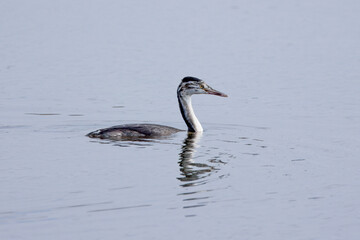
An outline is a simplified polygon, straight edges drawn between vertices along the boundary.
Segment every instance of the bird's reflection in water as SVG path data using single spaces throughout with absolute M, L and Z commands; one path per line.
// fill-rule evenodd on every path
M 179 164 L 181 173 L 181 177 L 177 177 L 181 181 L 185 183 L 180 186 L 187 187 L 200 184 L 197 180 L 202 179 L 209 175 L 215 168 L 204 163 L 199 163 L 194 160 L 194 154 L 196 151 L 197 146 L 198 148 L 198 143 L 202 136 L 202 132 L 195 132 L 191 133 L 189 132 L 183 143 L 179 157 Z
M 198 143 L 202 137 L 202 133 L 188 133 L 188 134 L 183 143 L 179 157 L 180 177 L 176 178 L 181 181 L 180 186 L 186 191 L 182 191 L 177 195 L 182 196 L 182 200 L 187 203 L 182 208 L 187 209 L 205 206 L 209 203 L 208 199 L 212 197 L 208 193 L 214 190 L 209 187 L 205 187 L 210 181 L 210 176 L 218 171 L 219 171 L 218 164 L 222 164 L 223 162 L 217 160 L 217 157 L 213 158 L 205 157 L 201 154 L 200 156 L 195 156 L 196 150 L 199 146 Z M 184 216 L 191 217 L 196 216 L 196 214 L 191 214 L 191 213 Z M 216 177 L 212 180 L 221 178 Z
M 194 157 L 195 149 L 199 146 L 197 145 L 203 133 L 191 133 L 189 132 L 187 136 L 184 140 L 179 157 L 179 163 L 181 175 L 178 179 L 183 183 L 179 186 L 186 187 L 190 187 L 195 186 L 200 183 L 197 181 L 210 173 L 212 168 L 205 164 L 198 164 L 194 161 Z M 193 194 L 195 194 L 199 191 L 186 191 L 177 195 L 184 196 L 183 201 L 189 201 L 193 202 L 195 200 L 200 200 L 200 199 L 204 200 L 210 197 L 207 196 L 203 197 L 193 197 Z M 192 203 L 189 205 L 186 204 L 183 208 L 191 208 L 205 206 L 205 204 Z M 196 216 L 195 214 L 191 214 L 187 216 Z M 192 197 L 188 197 L 188 195 L 192 195 Z

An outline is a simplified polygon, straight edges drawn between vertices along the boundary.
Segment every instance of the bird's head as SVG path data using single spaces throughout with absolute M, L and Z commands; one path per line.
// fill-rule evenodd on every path
M 208 85 L 202 80 L 194 77 L 186 77 L 184 78 L 183 78 L 179 86 L 177 91 L 178 95 L 186 96 L 190 96 L 194 94 L 209 94 L 223 97 L 227 97 L 227 95 L 223 93 L 212 88 Z

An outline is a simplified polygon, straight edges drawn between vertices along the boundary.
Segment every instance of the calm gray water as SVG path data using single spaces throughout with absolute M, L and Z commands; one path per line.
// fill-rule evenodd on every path
M 204 1 L 40 1 L 1 1 L 0 9 L 0 239 L 275 239 L 358 239 L 360 220 L 360 139 L 360 3 L 354 0 L 312 1 Z M 127 141 L 118 142 L 89 139 L 84 134 L 97 129 L 124 123 L 156 123 L 186 129 L 177 106 L 176 89 L 181 79 L 188 75 L 202 78 L 212 87 L 228 94 L 229 98 L 210 96 L 193 96 L 194 108 L 205 130 L 203 134 L 189 135 L 181 132 L 169 138 L 135 142 Z

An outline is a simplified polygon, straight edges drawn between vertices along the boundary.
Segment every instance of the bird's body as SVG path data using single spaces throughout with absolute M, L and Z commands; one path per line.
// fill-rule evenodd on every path
M 191 95 L 196 94 L 208 94 L 227 97 L 227 95 L 213 89 L 202 80 L 192 77 L 185 77 L 180 84 L 177 91 L 177 95 L 180 109 L 183 118 L 187 126 L 189 132 L 202 132 L 203 128 L 194 113 L 191 102 Z M 146 138 L 168 136 L 184 130 L 182 130 L 167 126 L 154 124 L 125 124 L 97 130 L 86 135 L 92 138 L 110 139 L 117 140 L 132 138 Z
M 89 137 L 94 138 L 112 139 L 135 138 L 144 138 L 155 137 L 168 136 L 178 132 L 183 131 L 179 129 L 167 126 L 155 124 L 126 124 L 122 125 L 114 126 L 113 127 L 102 129 L 97 130 L 88 134 Z

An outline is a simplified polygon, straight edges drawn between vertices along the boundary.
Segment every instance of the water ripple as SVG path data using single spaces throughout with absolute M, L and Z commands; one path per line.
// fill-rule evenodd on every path
M 120 207 L 112 208 L 100 209 L 87 211 L 90 212 L 99 212 L 110 211 L 114 211 L 128 209 L 136 208 L 149 207 L 153 205 L 145 204 L 143 205 L 136 205 L 132 206 Z

